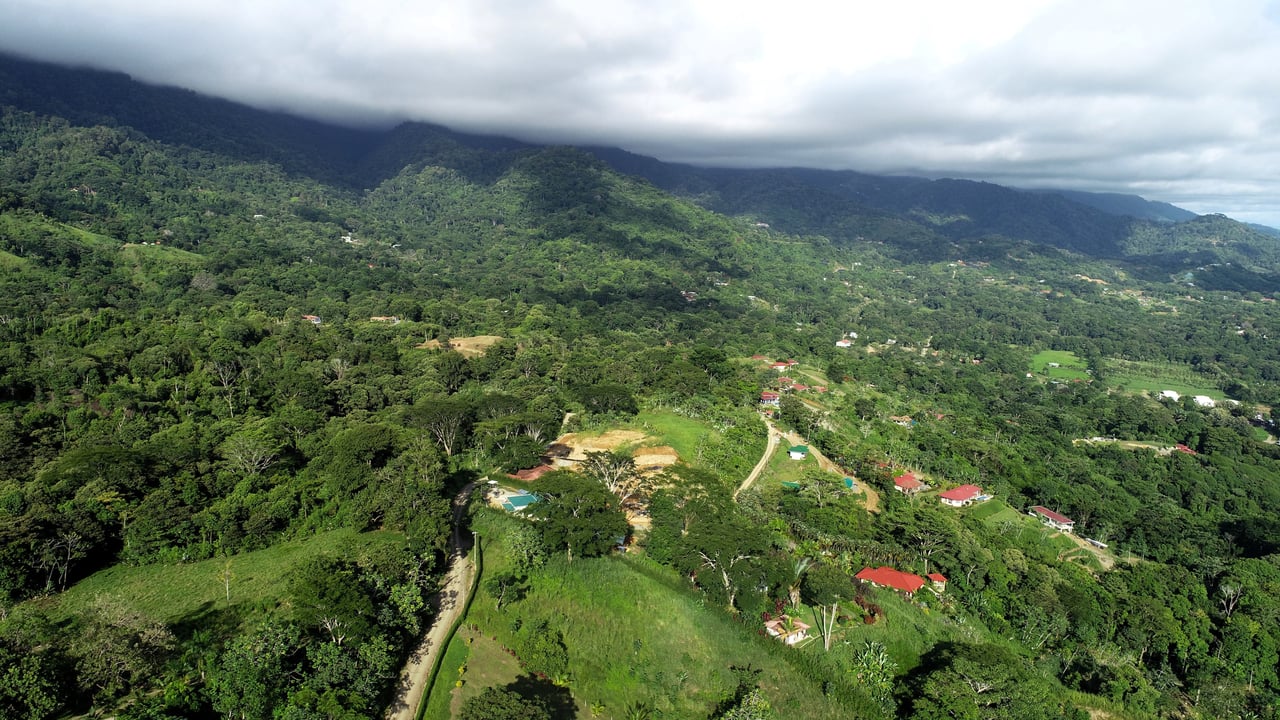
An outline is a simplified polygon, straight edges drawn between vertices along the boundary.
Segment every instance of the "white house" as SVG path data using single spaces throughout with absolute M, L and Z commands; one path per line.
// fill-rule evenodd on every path
M 1215 407 L 1216 403 L 1213 399 L 1207 396 L 1197 395 L 1192 398 L 1197 406 L 1210 408 Z
M 1180 400 L 1180 395 L 1178 392 L 1170 390 L 1164 390 L 1159 393 L 1159 399 L 1168 399 L 1176 402 L 1176 401 Z
M 798 620 L 791 619 L 787 614 L 765 622 L 766 632 L 771 636 L 781 640 L 787 645 L 794 645 L 808 637 L 807 632 L 810 626 Z

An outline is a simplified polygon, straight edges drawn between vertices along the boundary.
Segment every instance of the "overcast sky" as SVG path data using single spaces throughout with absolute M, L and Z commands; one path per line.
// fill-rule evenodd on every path
M 87 64 L 261 106 L 350 123 L 388 124 L 409 118 L 536 141 L 614 145 L 666 160 L 733 166 L 789 165 L 986 179 L 1007 184 L 1132 192 L 1189 208 L 1280 226 L 1280 0 L 834 0 L 826 3 L 803 0 L 454 0 L 0 0 L 0 48 L 38 59 Z

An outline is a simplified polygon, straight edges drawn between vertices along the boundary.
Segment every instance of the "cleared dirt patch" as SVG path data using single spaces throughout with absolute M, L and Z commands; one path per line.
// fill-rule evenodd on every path
M 632 430 L 612 430 L 602 434 L 585 436 L 579 433 L 568 433 L 557 439 L 554 443 L 568 446 L 571 450 L 567 460 L 580 461 L 585 460 L 587 452 L 600 451 L 613 451 L 620 447 L 639 444 L 650 437 L 643 432 Z
M 679 454 L 671 446 L 658 446 L 656 447 L 642 447 L 635 450 L 633 456 L 637 468 L 643 472 L 656 472 L 675 464 L 679 461 Z
M 452 338 L 447 345 L 466 357 L 476 357 L 484 355 L 489 347 L 504 339 L 502 336 L 483 335 L 470 337 Z M 418 345 L 418 349 L 441 349 L 445 346 L 439 340 L 431 340 Z

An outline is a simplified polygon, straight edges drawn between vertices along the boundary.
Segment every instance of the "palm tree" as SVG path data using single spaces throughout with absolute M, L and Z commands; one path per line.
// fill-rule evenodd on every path
M 792 579 L 789 585 L 788 592 L 789 601 L 792 606 L 798 606 L 800 602 L 800 588 L 803 575 L 813 564 L 813 559 L 809 557 L 801 557 L 796 559 L 793 565 Z

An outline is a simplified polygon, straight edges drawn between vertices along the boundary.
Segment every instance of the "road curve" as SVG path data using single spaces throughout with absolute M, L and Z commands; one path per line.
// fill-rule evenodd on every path
M 386 713 L 387 720 L 414 720 L 426 689 L 426 683 L 436 662 L 443 651 L 442 645 L 449 630 L 465 605 L 475 571 L 474 562 L 470 552 L 473 538 L 463 534 L 460 530 L 470 496 L 476 485 L 473 481 L 460 490 L 453 500 L 453 531 L 449 570 L 441 590 L 428 601 L 433 609 L 432 624 L 400 673 L 396 697 Z
M 759 476 L 767 466 L 770 459 L 780 442 L 781 434 L 769 420 L 764 419 L 767 429 L 767 441 L 766 448 L 761 458 L 747 477 L 733 493 L 732 499 L 736 502 L 740 493 L 747 489 Z

